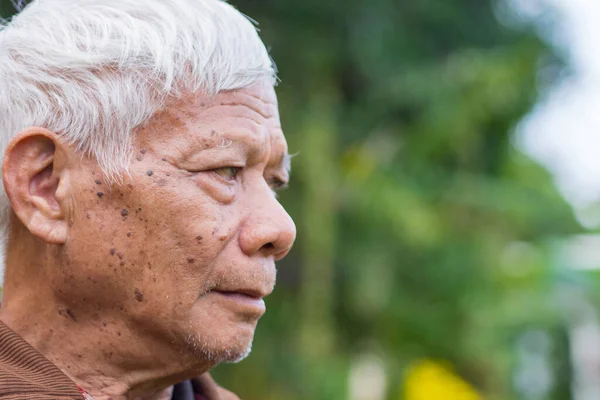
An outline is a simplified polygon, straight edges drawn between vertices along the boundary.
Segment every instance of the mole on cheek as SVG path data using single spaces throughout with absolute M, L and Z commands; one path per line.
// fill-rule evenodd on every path
M 134 292 L 135 298 L 138 302 L 142 302 L 144 300 L 144 296 L 142 292 L 137 288 L 135 288 Z

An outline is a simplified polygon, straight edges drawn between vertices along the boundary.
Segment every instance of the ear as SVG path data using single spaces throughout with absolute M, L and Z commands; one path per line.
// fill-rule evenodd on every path
M 60 188 L 66 185 L 66 174 L 64 167 L 67 152 L 64 145 L 55 133 L 39 127 L 31 127 L 22 131 L 12 139 L 5 152 L 2 168 L 4 186 L 11 203 L 12 208 L 18 218 L 31 233 L 48 243 L 55 244 L 62 244 L 66 242 L 68 231 L 68 212 L 64 197 L 56 194 L 63 192 Z

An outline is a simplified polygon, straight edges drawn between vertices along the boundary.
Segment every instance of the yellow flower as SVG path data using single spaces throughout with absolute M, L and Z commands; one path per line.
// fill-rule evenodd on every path
M 451 370 L 441 363 L 430 360 L 422 360 L 412 364 L 408 369 L 405 378 L 405 384 L 403 389 L 403 393 L 400 398 L 406 400 L 483 400 L 477 392 L 471 385 Z

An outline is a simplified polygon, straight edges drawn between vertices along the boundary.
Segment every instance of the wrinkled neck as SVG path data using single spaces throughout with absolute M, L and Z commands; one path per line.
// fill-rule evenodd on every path
M 53 281 L 69 274 L 64 274 L 67 262 L 61 254 L 61 247 L 47 244 L 30 234 L 20 222 L 11 220 L 11 226 L 5 258 L 5 277 L 0 310 L 0 320 L 4 323 L 60 369 L 75 383 L 85 390 L 97 400 L 111 399 L 166 400 L 171 398 L 174 384 L 207 371 L 213 365 L 196 366 L 192 372 L 185 365 L 177 363 L 167 349 L 156 347 L 165 353 L 165 363 L 157 362 L 155 354 L 140 356 L 130 344 L 143 340 L 130 324 L 107 311 L 99 309 L 77 308 L 81 300 L 65 301 L 69 296 L 54 289 Z M 51 272 L 57 269 L 62 269 L 62 276 Z M 77 265 L 68 265 L 68 268 L 77 268 Z

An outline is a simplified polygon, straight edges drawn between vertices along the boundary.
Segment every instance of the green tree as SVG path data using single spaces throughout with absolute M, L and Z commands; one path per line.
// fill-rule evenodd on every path
M 552 302 L 552 285 L 548 243 L 554 238 L 580 231 L 566 202 L 559 196 L 547 172 L 517 150 L 512 143 L 513 126 L 535 105 L 537 72 L 542 62 L 557 62 L 551 50 L 528 28 L 517 30 L 502 25 L 496 18 L 496 0 L 376 0 L 368 1 L 276 0 L 237 0 L 234 5 L 260 22 L 261 35 L 279 66 L 281 81 L 278 91 L 282 121 L 294 157 L 292 187 L 280 198 L 298 224 L 297 247 L 280 266 L 278 287 L 267 303 L 269 311 L 260 323 L 252 356 L 239 365 L 216 368 L 217 380 L 249 399 L 324 400 L 346 399 L 349 369 L 355 357 L 363 352 L 374 352 L 384 360 L 390 384 L 389 399 L 398 399 L 403 369 L 417 358 L 445 359 L 490 399 L 515 399 L 511 382 L 515 338 L 529 327 L 545 327 L 563 344 L 565 338 L 558 313 Z M 0 15 L 9 16 L 10 1 L 0 0 Z M 565 381 L 556 388 L 554 399 L 565 399 Z

